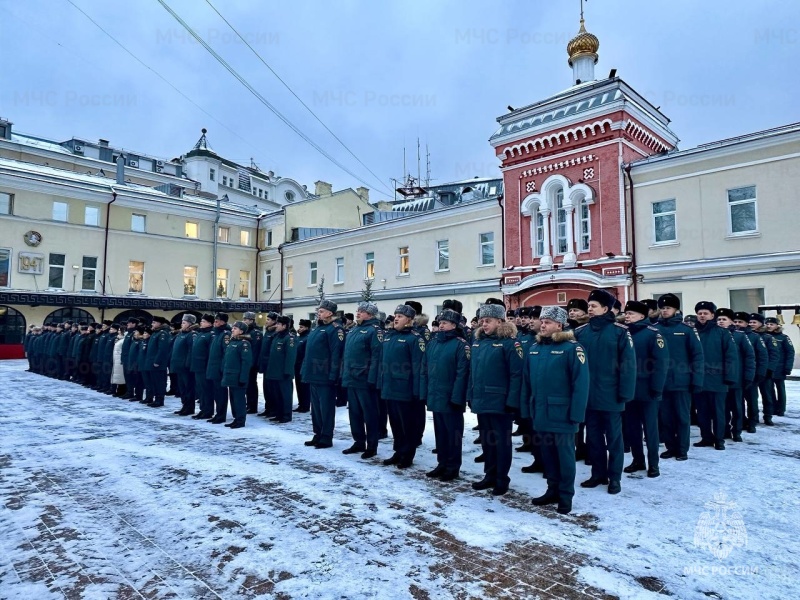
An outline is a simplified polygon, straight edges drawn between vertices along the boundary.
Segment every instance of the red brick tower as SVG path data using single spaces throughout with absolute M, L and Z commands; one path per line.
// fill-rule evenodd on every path
M 625 193 L 623 165 L 637 159 L 675 149 L 678 139 L 668 126 L 669 120 L 660 111 L 613 73 L 608 79 L 596 80 L 594 74 L 599 44 L 598 38 L 587 32 L 582 18 L 579 33 L 567 46 L 574 85 L 561 93 L 499 117 L 500 128 L 489 140 L 502 164 L 505 191 L 504 206 L 503 291 L 509 306 L 563 304 L 571 297 L 585 297 L 590 290 L 598 287 L 607 288 L 625 304 L 631 282 L 630 206 Z

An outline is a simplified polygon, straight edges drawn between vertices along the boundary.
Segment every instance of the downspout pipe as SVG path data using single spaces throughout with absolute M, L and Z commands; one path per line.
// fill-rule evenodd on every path
M 261 213 L 256 219 L 257 224 L 256 231 L 256 250 L 255 273 L 255 293 L 254 298 L 256 302 L 258 302 L 259 294 L 259 280 L 260 258 L 260 253 L 262 250 L 260 247 L 260 221 L 266 216 L 265 213 Z
M 107 268 L 108 244 L 109 238 L 109 232 L 111 205 L 117 200 L 117 194 L 113 186 L 110 186 L 112 193 L 112 200 L 107 204 L 106 219 L 104 233 L 103 269 L 103 274 L 101 290 L 101 295 L 106 296 Z M 101 309 L 101 320 L 103 320 L 105 316 L 105 302 Z
M 628 180 L 630 191 L 630 206 L 631 218 L 630 222 L 631 238 L 631 269 L 633 288 L 633 295 L 634 299 L 638 299 L 638 279 L 636 259 L 636 227 L 635 214 L 634 185 L 631 173 L 631 165 L 627 163 L 623 168 Z
M 505 223 L 504 198 L 504 194 L 500 194 L 497 199 L 501 212 L 501 229 L 500 233 L 501 251 L 501 270 L 505 268 L 506 264 L 505 257 L 505 246 L 504 241 Z M 501 292 L 502 290 L 503 277 L 502 273 L 499 277 L 499 285 Z
M 284 290 L 284 263 L 283 244 L 278 244 L 278 250 L 280 257 L 280 266 L 279 281 L 278 281 L 280 292 L 280 305 L 279 312 L 282 313 L 283 312 Z

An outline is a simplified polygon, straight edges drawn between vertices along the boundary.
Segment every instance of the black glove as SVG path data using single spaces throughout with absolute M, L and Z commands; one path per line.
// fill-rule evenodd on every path
M 466 407 L 463 405 L 452 402 L 448 402 L 448 406 L 450 410 L 457 412 L 461 412 L 461 413 L 465 412 Z
M 515 414 L 519 411 L 516 408 L 506 405 L 504 408 L 506 414 Z
M 766 373 L 766 378 L 769 379 L 773 377 L 773 371 L 769 369 L 768 369 Z

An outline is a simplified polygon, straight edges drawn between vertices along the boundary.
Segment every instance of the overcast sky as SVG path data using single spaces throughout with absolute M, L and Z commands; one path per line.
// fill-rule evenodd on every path
M 566 43 L 578 32 L 579 0 L 544 1 L 420 0 L 391 1 L 211 0 L 265 60 L 382 181 L 378 181 L 341 147 L 236 37 L 205 0 L 166 0 L 209 44 L 292 122 L 376 190 L 403 176 L 403 146 L 407 148 L 409 170 L 416 175 L 416 139 L 429 146 L 433 183 L 500 174 L 488 140 L 508 105 L 518 107 L 538 101 L 571 86 L 571 69 L 567 66 Z M 246 164 L 253 158 L 260 167 L 312 186 L 318 178 L 333 183 L 335 189 L 363 185 L 301 140 L 208 54 L 156 0 L 72 0 L 134 54 L 172 83 L 209 114 L 194 106 L 113 42 L 66 0 L 0 0 L 0 115 L 13 121 L 17 131 L 63 140 L 73 137 L 109 139 L 113 145 L 169 158 L 188 152 L 206 126 L 210 145 L 221 155 Z M 598 78 L 606 77 L 611 68 L 670 117 L 682 148 L 798 121 L 798 54 L 800 50 L 800 3 L 793 0 L 590 0 L 586 6 L 586 28 L 600 39 Z

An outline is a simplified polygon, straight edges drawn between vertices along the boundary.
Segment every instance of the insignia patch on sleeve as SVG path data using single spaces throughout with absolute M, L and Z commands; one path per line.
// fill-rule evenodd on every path
M 656 342 L 657 340 L 657 346 L 661 349 L 663 349 L 665 347 L 665 343 L 662 337 L 660 336 L 658 336 Z
M 424 340 L 420 339 L 418 342 L 418 346 L 420 350 L 420 351 L 425 352 L 425 344 Z
M 523 350 L 521 344 L 518 342 L 514 342 L 515 349 L 517 353 L 520 358 L 523 358 Z
M 340 341 L 344 341 L 344 336 L 345 338 L 344 331 L 341 329 L 339 329 L 338 332 L 338 338 Z
M 465 353 L 468 360 L 471 359 L 471 353 L 470 346 L 467 344 L 465 344 Z
M 578 347 L 576 350 L 576 354 L 578 359 L 581 363 L 581 364 L 585 364 L 586 358 L 585 353 L 582 347 Z
M 383 342 L 384 337 L 383 332 L 382 330 L 378 329 L 377 330 L 377 337 L 379 341 L 379 342 Z

